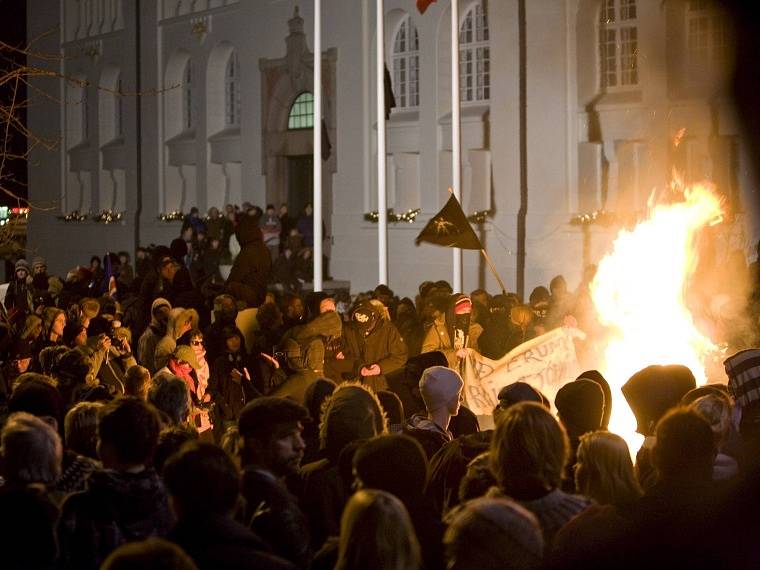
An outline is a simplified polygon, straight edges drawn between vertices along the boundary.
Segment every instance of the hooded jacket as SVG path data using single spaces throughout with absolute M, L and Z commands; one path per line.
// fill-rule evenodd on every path
M 320 444 L 326 458 L 304 466 L 301 471 L 303 482 L 301 499 L 301 506 L 309 521 L 313 546 L 320 547 L 328 536 L 338 536 L 340 528 L 340 518 L 350 492 L 351 481 L 344 481 L 341 476 L 338 465 L 341 452 L 351 443 L 359 440 L 368 439 L 388 431 L 388 422 L 381 405 L 374 392 L 362 385 L 355 383 L 340 384 L 323 406 L 322 419 L 320 426 Z
M 104 559 L 116 548 L 124 543 L 156 536 L 166 536 L 172 523 L 166 490 L 157 473 L 151 468 L 135 474 L 104 470 L 92 473 L 88 490 L 70 495 L 63 504 L 59 530 L 62 558 L 62 567 L 83 570 L 99 568 Z
M 359 379 L 361 368 L 377 364 L 380 368 L 380 372 L 383 376 L 404 366 L 408 357 L 408 350 L 401 336 L 393 323 L 384 319 L 376 307 L 370 304 L 364 304 L 360 308 L 370 316 L 370 322 L 374 322 L 373 327 L 368 330 L 362 323 L 353 322 L 344 328 L 346 350 L 345 358 L 353 363 L 353 377 Z
M 148 327 L 139 338 L 137 349 L 137 357 L 139 362 L 148 369 L 153 374 L 155 373 L 154 362 L 156 348 L 159 341 L 166 333 L 164 325 L 158 319 L 155 314 L 156 307 L 167 305 L 171 310 L 171 305 L 166 299 L 159 297 L 152 302 L 151 309 L 151 320 Z
M 157 344 L 153 364 L 156 371 L 166 366 L 170 356 L 174 353 L 177 345 L 177 341 L 180 337 L 182 333 L 181 329 L 183 323 L 190 322 L 192 330 L 198 327 L 199 319 L 198 313 L 193 309 L 186 309 L 179 307 L 171 310 L 170 312 L 165 335 Z
M 241 251 L 235 260 L 226 283 L 228 291 L 237 298 L 244 301 L 249 307 L 257 307 L 264 302 L 272 264 L 270 252 L 263 242 L 262 233 L 255 220 L 250 216 L 242 216 L 236 231 L 236 236 L 241 247 Z
M 288 397 L 303 405 L 306 391 L 310 384 L 322 375 L 324 364 L 324 346 L 320 338 L 314 338 L 303 346 L 293 339 L 287 339 L 283 346 L 286 356 L 288 366 L 293 372 L 284 383 L 277 387 L 271 395 L 279 397 Z

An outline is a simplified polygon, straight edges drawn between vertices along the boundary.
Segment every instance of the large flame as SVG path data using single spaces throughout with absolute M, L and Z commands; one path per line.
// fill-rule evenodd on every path
M 631 230 L 621 230 L 614 242 L 612 252 L 602 259 L 591 287 L 591 293 L 600 322 L 609 328 L 601 367 L 612 388 L 613 408 L 610 430 L 623 436 L 634 454 L 644 438 L 635 433 L 636 421 L 620 390 L 629 377 L 646 366 L 654 364 L 682 364 L 690 367 L 700 385 L 705 382 L 705 359 L 717 347 L 696 328 L 691 314 L 685 303 L 686 286 L 698 260 L 697 235 L 700 229 L 721 220 L 721 201 L 710 186 L 696 185 L 682 190 L 683 201 L 664 205 L 650 204 L 648 216 Z

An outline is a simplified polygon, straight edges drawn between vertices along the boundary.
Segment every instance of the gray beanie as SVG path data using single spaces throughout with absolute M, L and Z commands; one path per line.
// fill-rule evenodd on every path
M 448 406 L 452 399 L 459 396 L 464 385 L 464 383 L 459 373 L 452 369 L 444 366 L 434 366 L 425 369 L 420 380 L 419 385 L 420 392 L 428 412 L 432 412 L 438 409 Z
M 15 270 L 18 271 L 19 269 L 23 269 L 27 271 L 28 274 L 29 270 L 29 267 L 28 262 L 24 259 L 19 259 L 15 264 Z

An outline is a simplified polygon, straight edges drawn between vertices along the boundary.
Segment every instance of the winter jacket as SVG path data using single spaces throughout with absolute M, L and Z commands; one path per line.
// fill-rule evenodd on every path
M 97 569 L 112 551 L 124 543 L 141 540 L 154 536 L 166 536 L 172 522 L 166 490 L 157 473 L 151 468 L 135 474 L 104 470 L 92 473 L 88 490 L 70 495 L 63 504 L 59 528 L 62 568 L 80 570 Z
M 232 295 L 243 301 L 250 307 L 257 307 L 264 302 L 272 264 L 270 252 L 263 243 L 262 234 L 255 220 L 250 216 L 243 216 L 236 230 L 236 235 L 241 247 L 241 251 L 236 258 L 226 283 L 227 288 Z
M 383 376 L 404 366 L 408 356 L 408 351 L 403 339 L 394 325 L 390 322 L 380 318 L 372 331 L 365 337 L 354 323 L 346 324 L 344 332 L 346 350 L 345 358 L 353 363 L 354 380 L 359 378 L 361 368 L 375 364 L 379 365 Z
M 412 437 L 420 443 L 425 451 L 429 460 L 447 443 L 453 440 L 452 434 L 439 426 L 424 414 L 415 414 L 407 421 L 403 427 L 403 433 Z
M 249 467 L 244 469 L 242 477 L 242 494 L 248 506 L 245 519 L 251 530 L 268 543 L 275 554 L 290 561 L 302 568 L 307 568 L 310 560 L 309 533 L 306 518 L 298 506 L 296 498 L 291 494 L 282 482 L 269 472 Z
M 230 518 L 221 515 L 205 514 L 206 515 L 189 520 L 179 521 L 169 534 L 167 538 L 181 547 L 194 561 L 200 570 L 288 570 L 296 567 L 268 552 L 268 546 L 248 529 Z
M 171 310 L 169 316 L 166 333 L 162 339 L 157 342 L 153 364 L 156 370 L 164 367 L 175 350 L 177 346 L 177 341 L 182 334 L 182 323 L 191 322 L 191 329 L 197 328 L 199 321 L 198 313 L 193 309 L 186 309 L 178 307 Z
M 217 358 L 211 368 L 211 375 L 208 390 L 215 405 L 215 413 L 213 422 L 216 426 L 218 421 L 225 422 L 236 422 L 241 410 L 250 401 L 262 395 L 254 386 L 252 382 L 243 378 L 237 383 L 232 377 L 232 372 L 235 368 L 242 374 L 247 365 L 247 360 L 243 353 L 234 354 L 227 352 Z
M 156 298 L 151 305 L 151 321 L 148 327 L 139 338 L 137 348 L 137 358 L 139 363 L 147 368 L 154 375 L 156 371 L 154 360 L 156 348 L 159 341 L 166 333 L 165 328 L 153 313 L 156 307 L 160 304 L 164 304 L 168 300 L 161 298 Z

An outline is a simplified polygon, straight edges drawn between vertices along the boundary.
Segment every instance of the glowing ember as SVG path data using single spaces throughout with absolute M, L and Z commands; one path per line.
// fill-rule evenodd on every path
M 665 205 L 650 204 L 647 218 L 630 230 L 621 230 L 614 243 L 612 252 L 602 259 L 590 289 L 600 322 L 610 328 L 603 354 L 604 361 L 601 367 L 612 388 L 613 408 L 610 430 L 623 436 L 634 454 L 640 447 L 643 437 L 635 433 L 636 421 L 619 388 L 637 371 L 651 364 L 683 364 L 691 369 L 700 385 L 705 382 L 705 358 L 717 348 L 696 327 L 684 299 L 687 282 L 695 268 L 698 257 L 696 239 L 699 229 L 719 222 L 721 218 L 721 202 L 712 189 L 704 184 L 682 189 L 682 201 Z M 676 178 L 673 189 L 680 190 L 680 182 Z

